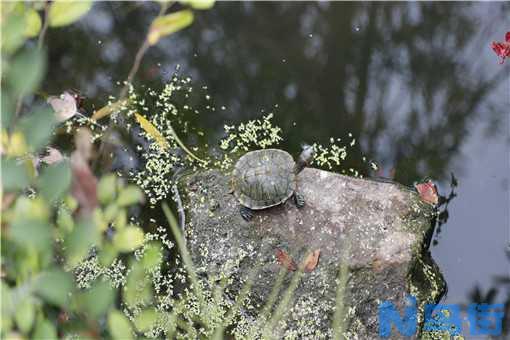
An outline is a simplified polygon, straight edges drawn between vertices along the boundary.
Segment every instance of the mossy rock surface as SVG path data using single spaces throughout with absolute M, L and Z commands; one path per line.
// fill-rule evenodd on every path
M 290 200 L 281 205 L 256 212 L 252 221 L 245 222 L 239 214 L 239 204 L 232 194 L 229 184 L 230 175 L 213 170 L 194 174 L 182 179 L 180 189 L 186 208 L 186 229 L 187 243 L 199 273 L 221 279 L 229 276 L 232 280 L 231 292 L 240 291 L 247 276 L 255 275 L 249 301 L 243 308 L 243 313 L 256 320 L 280 274 L 285 273 L 281 289 L 282 293 L 291 282 L 296 272 L 284 270 L 276 258 L 277 251 L 282 251 L 290 255 L 298 266 L 311 250 L 321 250 L 318 265 L 310 272 L 303 273 L 282 318 L 273 331 L 273 335 L 279 338 L 330 338 L 332 334 L 331 326 L 335 307 L 339 267 L 346 266 L 349 271 L 345 293 L 345 334 L 348 338 L 371 339 L 378 338 L 378 306 L 381 301 L 390 300 L 403 311 L 407 294 L 417 295 L 420 312 L 425 303 L 437 303 L 445 291 L 445 283 L 439 270 L 430 257 L 428 249 L 434 214 L 433 208 L 421 201 L 417 193 L 401 185 L 350 177 L 307 167 L 298 177 L 298 190 L 305 196 L 306 206 L 299 210 Z M 282 301 L 281 292 L 274 305 Z M 398 338 L 396 331 L 393 338 Z

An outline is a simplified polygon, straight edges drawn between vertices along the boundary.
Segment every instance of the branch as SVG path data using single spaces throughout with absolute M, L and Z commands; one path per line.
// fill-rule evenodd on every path
M 142 44 L 138 50 L 136 54 L 134 62 L 130 70 L 126 79 L 126 82 L 120 93 L 120 100 L 124 99 L 129 89 L 129 85 L 132 81 L 136 74 L 139 68 L 144 55 L 150 46 L 148 39 L 149 35 L 148 32 Z M 160 10 L 156 18 L 157 18 L 163 15 L 171 3 L 162 3 Z M 150 27 L 149 30 L 150 32 Z

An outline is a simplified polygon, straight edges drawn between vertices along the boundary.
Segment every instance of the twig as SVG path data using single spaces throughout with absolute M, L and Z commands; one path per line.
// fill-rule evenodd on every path
M 179 220 L 179 224 L 181 231 L 185 232 L 184 231 L 186 221 L 185 220 L 185 212 L 179 192 L 177 185 L 177 184 L 172 185 L 172 189 L 174 196 L 174 200 L 177 205 L 177 209 Z
M 38 37 L 38 49 L 40 50 L 42 47 L 46 33 L 49 23 L 48 18 L 48 14 L 50 6 L 49 2 L 47 1 L 46 1 L 44 9 L 44 20 L 43 25 Z
M 198 301 L 200 310 L 205 307 L 205 301 L 204 294 L 200 285 L 197 273 L 195 269 L 192 261 L 191 256 L 184 242 L 184 238 L 178 226 L 174 216 L 166 203 L 163 203 L 162 206 L 164 214 L 166 217 L 171 230 L 174 235 L 176 243 L 181 255 L 182 259 L 190 280 L 192 284 L 192 288 Z
M 126 83 L 122 89 L 119 98 L 122 99 L 126 96 L 129 89 L 129 86 L 137 72 L 139 68 L 144 55 L 150 46 L 148 39 L 149 34 L 147 34 L 142 44 L 138 50 L 136 54 L 134 62 L 130 70 L 126 79 Z M 169 6 L 169 3 L 162 3 L 160 10 L 156 18 L 157 18 L 163 15 Z M 150 32 L 150 27 L 149 30 Z
M 336 301 L 336 306 L 333 318 L 333 339 L 338 340 L 343 339 L 345 330 L 345 312 L 346 308 L 345 303 L 345 298 L 349 276 L 348 258 L 350 251 L 350 246 L 347 242 L 347 244 L 342 251 L 337 280 Z
M 127 78 L 124 86 L 121 91 L 120 96 L 121 100 L 122 99 L 126 96 L 129 89 L 129 85 L 136 74 L 140 66 L 142 58 L 150 46 L 146 37 L 144 41 L 137 52 L 135 59 Z

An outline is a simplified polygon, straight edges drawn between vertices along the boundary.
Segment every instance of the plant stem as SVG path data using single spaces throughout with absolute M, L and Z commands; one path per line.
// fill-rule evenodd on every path
M 49 23 L 48 18 L 48 14 L 50 6 L 49 2 L 47 1 L 46 1 L 44 9 L 44 20 L 43 25 L 38 37 L 38 49 L 40 50 L 44 41 L 45 36 L 48 28 Z
M 149 48 L 150 46 L 148 39 L 149 34 L 148 32 L 142 44 L 138 50 L 136 54 L 134 62 L 130 70 L 126 79 L 126 82 L 124 86 L 121 91 L 119 99 L 124 99 L 127 94 L 129 87 L 139 68 L 143 57 Z M 156 18 L 157 18 L 163 15 L 169 6 L 169 3 L 162 3 L 160 10 Z M 149 30 L 150 33 L 150 27 Z
M 120 93 L 120 99 L 122 99 L 126 96 L 129 89 L 129 85 L 132 81 L 138 70 L 140 66 L 142 58 L 150 46 L 147 37 L 144 40 L 144 41 L 137 52 L 134 62 L 128 75 L 126 79 L 126 82 Z
M 333 318 L 333 322 L 332 326 L 333 330 L 333 340 L 340 340 L 345 338 L 344 333 L 346 331 L 345 326 L 345 297 L 347 288 L 347 284 L 349 275 L 349 270 L 347 262 L 348 261 L 349 251 L 350 248 L 348 244 L 344 249 L 341 257 L 341 261 L 339 267 L 337 282 L 336 301 L 336 306 Z

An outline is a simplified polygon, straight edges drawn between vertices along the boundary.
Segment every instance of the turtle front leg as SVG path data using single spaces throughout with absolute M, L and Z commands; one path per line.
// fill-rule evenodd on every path
M 295 204 L 298 208 L 301 208 L 305 206 L 305 201 L 304 196 L 297 192 L 295 192 L 293 196 Z
M 243 206 L 241 206 L 240 211 L 240 213 L 243 219 L 248 222 L 253 218 L 253 210 L 247 207 Z

